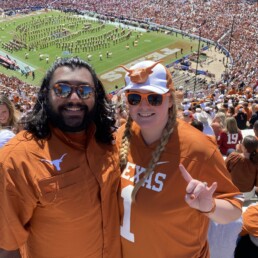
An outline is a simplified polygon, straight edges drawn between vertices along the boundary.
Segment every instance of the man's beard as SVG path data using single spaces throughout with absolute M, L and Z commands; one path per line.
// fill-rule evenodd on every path
M 47 116 L 51 124 L 55 127 L 59 128 L 61 131 L 74 133 L 75 132 L 80 132 L 87 129 L 92 122 L 93 122 L 96 112 L 96 106 L 94 106 L 90 111 L 87 105 L 69 103 L 58 107 L 58 111 L 53 110 L 53 105 L 48 100 L 47 107 L 46 109 L 47 111 Z M 75 126 L 67 125 L 61 111 L 67 106 L 71 108 L 71 107 L 75 107 L 83 109 L 85 114 L 80 124 L 79 124 Z

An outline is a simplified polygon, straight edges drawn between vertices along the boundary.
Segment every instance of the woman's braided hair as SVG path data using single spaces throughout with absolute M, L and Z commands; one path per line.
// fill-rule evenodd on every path
M 132 194 L 132 200 L 135 201 L 136 197 L 136 195 L 138 191 L 144 182 L 154 170 L 157 163 L 158 162 L 161 155 L 164 150 L 175 127 L 176 123 L 177 110 L 175 93 L 171 90 L 170 89 L 171 97 L 171 98 L 173 105 L 169 110 L 169 114 L 167 123 L 164 129 L 163 130 L 162 136 L 160 140 L 160 143 L 152 154 L 152 158 L 145 172 L 143 177 L 139 180 L 134 187 Z M 124 136 L 123 134 L 122 141 L 120 151 L 120 167 L 123 168 L 126 166 L 128 153 L 130 148 L 131 129 L 132 121 L 133 121 L 131 117 L 129 117 L 125 126 Z

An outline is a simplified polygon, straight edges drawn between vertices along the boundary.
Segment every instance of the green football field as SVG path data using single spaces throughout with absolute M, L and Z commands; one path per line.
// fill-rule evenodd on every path
M 159 60 L 163 60 L 163 64 L 168 64 L 198 49 L 198 40 L 191 40 L 187 37 L 183 37 L 179 34 L 168 34 L 164 32 L 149 32 L 132 27 L 123 27 L 118 24 L 108 23 L 102 24 L 99 22 L 86 17 L 54 11 L 48 12 L 35 12 L 29 15 L 13 16 L 0 20 L 0 55 L 8 55 L 11 59 L 15 59 L 20 68 L 30 69 L 35 71 L 35 81 L 30 74 L 27 78 L 19 71 L 14 71 L 0 66 L 0 72 L 4 73 L 10 76 L 16 76 L 22 80 L 34 85 L 40 85 L 45 72 L 54 60 L 59 57 L 66 57 L 79 56 L 90 63 L 94 68 L 108 91 L 114 90 L 116 85 L 120 88 L 123 84 L 124 71 L 118 66 L 122 64 L 129 67 L 132 63 L 142 59 Z M 10 44 L 10 41 L 14 41 L 18 47 L 26 43 L 27 49 L 23 48 L 16 51 L 10 51 L 4 45 Z M 48 64 L 46 59 L 49 59 Z

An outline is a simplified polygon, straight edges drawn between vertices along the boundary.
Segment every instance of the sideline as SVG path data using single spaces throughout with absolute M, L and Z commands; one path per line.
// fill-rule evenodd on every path
M 115 25 L 113 26 L 118 26 L 122 28 L 125 28 L 137 31 L 143 32 L 147 32 L 147 30 L 142 28 L 126 24 L 117 22 L 115 22 L 108 20 L 107 21 L 105 20 L 99 19 L 95 17 L 90 16 L 87 14 L 83 14 L 85 15 L 75 15 L 89 20 L 97 21 L 101 21 L 100 20 L 105 23 L 108 24 Z
M 19 70 L 16 71 L 20 71 L 19 72 L 22 73 L 21 71 L 23 70 L 25 71 L 28 70 L 33 71 L 37 70 L 33 67 L 23 62 L 17 58 L 12 56 L 10 53 L 5 52 L 1 50 L 0 51 L 0 55 L 4 56 L 5 58 L 7 54 L 8 55 L 12 61 L 16 61 L 17 65 L 19 66 Z

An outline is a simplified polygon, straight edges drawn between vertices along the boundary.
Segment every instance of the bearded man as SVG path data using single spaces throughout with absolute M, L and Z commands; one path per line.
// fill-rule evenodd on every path
M 45 75 L 32 113 L 27 117 L 26 130 L 20 132 L 1 149 L 0 162 L 0 257 L 8 257 L 53 258 L 120 258 L 119 222 L 116 192 L 119 180 L 119 173 L 116 152 L 114 145 L 113 130 L 115 123 L 111 107 L 108 102 L 104 88 L 91 66 L 79 58 L 58 59 Z

